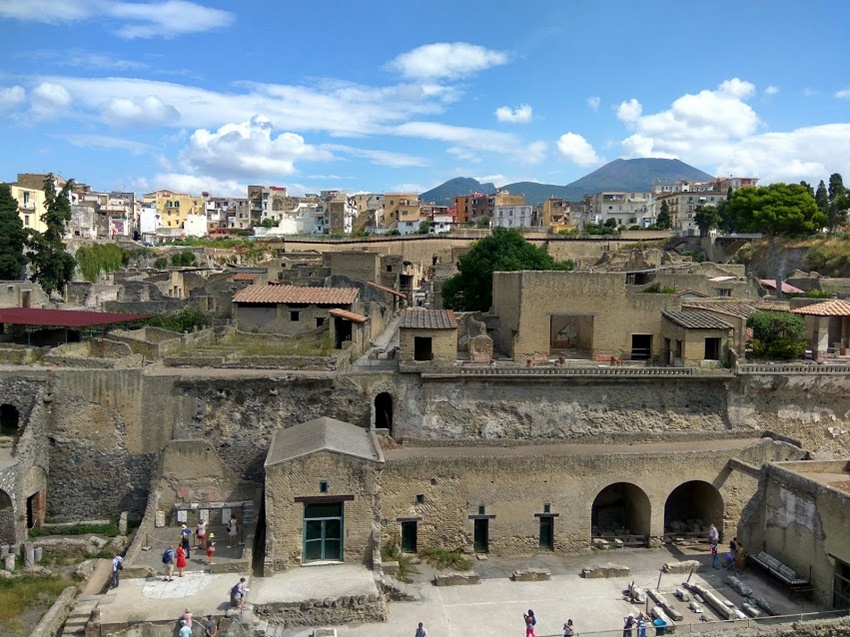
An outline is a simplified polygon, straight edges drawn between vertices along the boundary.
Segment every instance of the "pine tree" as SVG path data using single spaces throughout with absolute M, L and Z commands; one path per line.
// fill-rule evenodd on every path
M 15 280 L 20 279 L 27 261 L 24 250 L 27 235 L 18 212 L 18 202 L 11 194 L 11 188 L 3 183 L 0 187 L 0 279 L 9 280 Z
M 660 229 L 669 229 L 671 226 L 671 219 L 669 211 L 669 207 L 668 203 L 665 198 L 661 204 L 659 213 L 656 219 L 656 227 Z
M 848 208 L 850 208 L 850 196 L 843 183 L 842 175 L 835 173 L 829 177 L 828 196 L 829 205 L 828 212 L 829 227 L 834 230 L 842 226 L 846 223 L 847 219 Z
M 70 221 L 71 213 L 69 194 L 73 186 L 73 180 L 69 180 L 60 191 L 56 192 L 54 176 L 50 173 L 44 181 L 45 203 L 46 211 L 41 216 L 41 221 L 47 226 L 44 233 L 33 231 L 29 240 L 29 246 L 32 251 L 33 279 L 39 283 L 47 294 L 56 291 L 62 291 L 67 283 L 72 279 L 76 265 L 75 258 L 65 250 L 63 240 L 66 224 Z

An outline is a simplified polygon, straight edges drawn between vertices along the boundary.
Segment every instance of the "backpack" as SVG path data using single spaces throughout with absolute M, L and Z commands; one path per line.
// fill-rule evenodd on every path
M 173 561 L 173 554 L 171 550 L 167 548 L 163 554 L 162 559 L 163 564 L 168 564 Z
M 118 561 L 116 566 L 116 570 L 121 571 L 119 570 L 123 570 L 123 561 Z
M 240 583 L 236 583 L 231 590 L 231 597 L 236 597 L 240 595 L 241 594 Z

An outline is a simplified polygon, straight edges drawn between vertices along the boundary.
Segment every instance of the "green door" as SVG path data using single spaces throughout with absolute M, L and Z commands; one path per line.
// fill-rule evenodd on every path
M 335 503 L 305 504 L 304 513 L 303 538 L 303 562 L 320 561 L 343 561 L 343 502 Z

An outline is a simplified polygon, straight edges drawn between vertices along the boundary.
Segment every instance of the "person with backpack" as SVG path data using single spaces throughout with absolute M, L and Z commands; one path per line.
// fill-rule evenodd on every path
M 169 546 L 164 552 L 162 558 L 165 574 L 164 581 L 173 581 L 173 571 L 176 554 L 173 546 Z
M 112 561 L 112 569 L 111 588 L 117 588 L 119 584 L 120 576 L 120 571 L 123 570 L 123 559 L 120 555 L 116 555 Z
M 532 609 L 529 609 L 527 613 L 523 615 L 525 623 L 526 629 L 525 633 L 526 637 L 536 637 L 535 634 L 534 628 L 536 624 L 536 618 Z
M 246 593 L 249 591 L 246 584 L 246 578 L 242 577 L 237 584 L 235 584 L 231 590 L 230 598 L 231 606 L 237 608 L 241 611 L 244 607 Z
M 574 627 L 573 620 L 572 619 L 568 619 L 563 628 L 564 630 L 564 637 L 573 637 L 576 635 Z

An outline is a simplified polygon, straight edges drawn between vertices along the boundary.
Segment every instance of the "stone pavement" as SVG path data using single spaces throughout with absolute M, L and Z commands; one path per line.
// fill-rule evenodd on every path
M 179 539 L 180 527 L 174 526 L 155 528 L 145 537 L 145 542 L 152 548 L 148 551 L 141 551 L 131 566 L 148 566 L 159 574 L 163 574 L 162 554 L 169 545 L 176 547 Z M 213 562 L 220 564 L 230 562 L 237 562 L 243 559 L 243 546 L 238 544 L 234 547 L 228 547 L 225 525 L 216 525 L 210 527 L 209 531 L 214 533 L 216 545 Z M 207 570 L 205 549 L 191 548 L 190 552 L 191 556 L 187 561 L 185 572 L 202 572 Z M 194 535 L 191 540 L 194 544 Z

